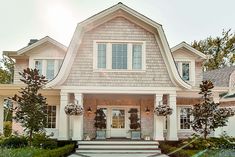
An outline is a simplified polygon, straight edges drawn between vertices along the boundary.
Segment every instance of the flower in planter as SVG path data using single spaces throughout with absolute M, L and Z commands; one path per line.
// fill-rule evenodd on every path
M 159 105 L 154 109 L 154 113 L 159 116 L 164 116 L 171 115 L 173 110 L 174 109 L 170 108 L 170 106 L 166 104 L 159 103 Z
M 80 105 L 75 104 L 77 103 L 68 103 L 70 104 L 66 105 L 64 109 L 66 114 L 69 115 L 77 115 L 75 116 L 83 115 L 84 111 L 83 107 Z

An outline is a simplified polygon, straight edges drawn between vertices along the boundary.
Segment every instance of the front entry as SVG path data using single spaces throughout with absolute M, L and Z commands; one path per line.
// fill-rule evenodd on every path
M 111 121 L 111 126 L 110 130 L 111 132 L 110 136 L 113 137 L 126 137 L 127 135 L 127 118 L 128 120 L 127 115 L 127 110 L 124 108 L 111 108 L 111 117 L 110 115 Z

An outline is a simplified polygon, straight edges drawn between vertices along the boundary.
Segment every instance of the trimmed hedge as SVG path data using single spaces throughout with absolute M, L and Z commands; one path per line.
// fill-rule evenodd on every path
M 201 150 L 188 150 L 182 149 L 178 151 L 171 155 L 169 156 L 172 157 L 190 157 L 194 155 L 200 151 Z M 177 149 L 179 148 L 175 147 L 165 144 L 161 143 L 163 144 L 160 144 L 160 146 L 162 153 L 167 154 L 172 152 L 176 150 Z
M 75 145 L 71 144 L 69 145 L 67 145 L 63 147 L 55 149 L 49 150 L 45 152 L 42 153 L 44 154 L 37 155 L 33 157 L 65 157 L 69 155 L 74 151 Z
M 27 146 L 28 144 L 27 138 L 23 136 L 18 136 L 20 137 L 16 136 L 9 136 L 11 137 L 3 138 L 0 142 L 0 147 L 13 148 L 19 148 Z

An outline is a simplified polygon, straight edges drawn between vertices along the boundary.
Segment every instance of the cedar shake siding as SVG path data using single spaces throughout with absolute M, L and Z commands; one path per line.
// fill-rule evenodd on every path
M 85 33 L 81 44 L 78 50 L 76 57 L 69 75 L 67 79 L 63 85 L 70 86 L 107 86 L 140 87 L 172 87 L 174 86 L 170 79 L 169 75 L 158 45 L 153 34 L 147 31 L 141 27 L 137 25 L 122 17 L 117 17 Z M 97 72 L 93 71 L 93 40 L 114 40 L 137 41 L 146 41 L 146 71 L 140 72 L 125 71 L 117 72 Z

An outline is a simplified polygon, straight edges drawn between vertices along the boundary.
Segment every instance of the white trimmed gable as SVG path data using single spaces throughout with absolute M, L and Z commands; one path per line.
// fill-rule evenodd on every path
M 47 84 L 47 87 L 51 87 L 61 85 L 65 82 L 68 76 L 71 69 L 76 57 L 79 48 L 80 48 L 84 34 L 88 31 L 93 29 L 93 28 L 98 26 L 117 17 L 123 17 L 133 22 L 138 23 L 138 25 L 143 27 L 154 34 L 155 40 L 158 44 L 161 54 L 166 65 L 167 71 L 169 75 L 171 80 L 175 85 L 175 86 L 189 89 L 191 86 L 182 80 L 177 71 L 174 61 L 172 57 L 171 52 L 161 25 L 140 14 L 132 9 L 126 6 L 121 3 L 119 3 L 110 8 L 105 10 L 98 14 L 78 24 L 78 25 L 74 34 L 71 42 L 68 49 L 64 62 L 60 71 L 56 78 Z

